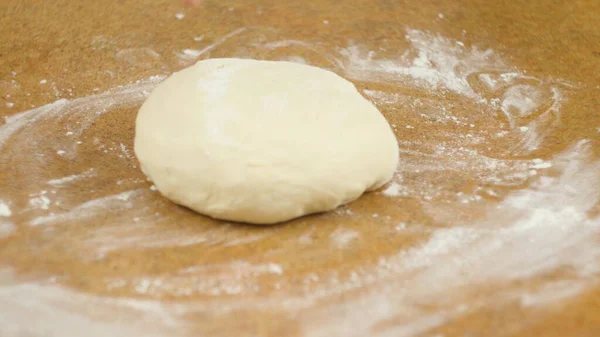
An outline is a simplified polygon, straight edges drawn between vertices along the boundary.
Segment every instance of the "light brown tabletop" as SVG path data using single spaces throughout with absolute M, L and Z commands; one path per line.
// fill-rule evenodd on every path
M 0 5 L 0 317 L 0 336 L 414 336 L 432 337 L 473 336 L 600 336 L 600 2 L 593 0 L 555 1 L 372 1 L 205 1 L 197 8 L 185 8 L 176 1 L 56 1 L 4 0 Z M 259 227 L 212 220 L 166 201 L 143 177 L 132 149 L 136 111 L 154 86 L 170 74 L 203 58 L 232 57 L 295 61 L 329 69 L 354 82 L 361 93 L 378 107 L 393 127 L 401 149 L 400 164 L 392 183 L 332 212 L 305 217 L 276 226 Z

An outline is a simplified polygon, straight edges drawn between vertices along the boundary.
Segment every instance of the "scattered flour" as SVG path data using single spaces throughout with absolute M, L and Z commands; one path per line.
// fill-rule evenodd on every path
M 276 263 L 252 264 L 242 261 L 234 261 L 221 265 L 199 265 L 180 270 L 177 274 L 158 277 L 149 276 L 135 277 L 130 279 L 120 278 L 107 281 L 112 289 L 127 288 L 133 289 L 135 293 L 155 296 L 170 295 L 168 296 L 182 297 L 199 294 L 212 296 L 256 293 L 260 292 L 259 279 L 264 276 L 272 275 L 278 277 L 282 276 L 284 272 L 282 267 Z
M 0 126 L 0 149 L 9 137 L 19 137 L 23 139 L 23 143 L 27 144 L 26 139 L 34 138 L 39 132 L 36 125 L 44 121 L 55 119 L 59 117 L 64 118 L 75 115 L 81 115 L 81 120 L 78 121 L 77 130 L 72 131 L 74 136 L 79 136 L 99 117 L 104 113 L 111 109 L 138 106 L 155 86 L 159 82 L 165 77 L 161 76 L 154 76 L 137 83 L 112 89 L 107 92 L 71 100 L 63 99 L 57 100 L 56 102 L 14 115 L 5 118 L 6 124 Z
M 83 179 L 94 176 L 95 175 L 95 171 L 92 167 L 86 171 L 82 173 L 78 174 L 75 174 L 67 176 L 61 178 L 53 179 L 48 181 L 47 184 L 55 186 L 59 186 L 67 184 Z
M 182 53 L 176 54 L 179 58 L 185 61 L 195 60 L 199 57 L 207 53 L 216 48 L 232 37 L 242 33 L 247 30 L 246 26 L 235 30 L 223 36 L 213 43 L 200 50 L 190 49 L 185 49 Z
M 586 282 L 579 282 L 574 280 L 572 281 L 559 281 L 542 286 L 541 289 L 534 292 L 528 292 L 521 295 L 520 303 L 522 307 L 541 306 L 545 306 L 551 303 L 571 298 L 585 291 L 588 285 Z
M 0 335 L 7 337 L 28 336 L 53 336 L 76 337 L 83 335 L 92 337 L 115 336 L 157 336 L 173 335 L 177 330 L 179 334 L 186 331 L 174 327 L 176 320 L 173 308 L 168 308 L 157 302 L 138 300 L 102 298 L 76 292 L 50 284 L 36 283 L 17 283 L 11 273 L 3 269 L 0 273 L 0 307 L 7 308 L 0 317 Z M 120 318 L 115 320 L 115 314 Z
M 1 200 L 0 201 L 0 217 L 8 217 L 12 215 L 11 209 L 10 209 L 9 205 Z
M 399 94 L 395 93 L 391 93 L 374 90 L 363 90 L 363 93 L 369 97 L 373 99 L 373 103 L 377 105 L 388 104 L 394 104 L 398 103 L 400 99 Z
M 108 212 L 130 208 L 134 206 L 130 199 L 131 199 L 143 193 L 144 189 L 136 189 L 92 200 L 85 202 L 69 211 L 65 213 L 52 214 L 36 217 L 29 222 L 31 226 L 37 226 L 45 224 L 77 220 L 90 217 L 104 212 Z M 32 199 L 34 202 L 30 201 L 30 204 L 40 205 L 41 209 L 47 209 L 50 201 L 47 197 L 43 196 Z
M 338 228 L 329 236 L 334 246 L 340 249 L 346 248 L 354 241 L 360 237 L 359 233 L 353 230 L 345 228 Z
M 297 241 L 302 244 L 305 245 L 309 245 L 313 243 L 314 241 L 312 236 L 313 236 L 316 229 L 317 228 L 313 225 L 307 232 L 305 232 L 298 237 Z
M 359 277 L 354 287 L 365 288 L 375 282 L 386 285 L 350 296 L 345 296 L 344 307 L 360 306 L 371 309 L 361 312 L 341 310 L 335 305 L 308 313 L 304 319 L 309 320 L 327 316 L 327 322 L 321 325 L 310 325 L 309 336 L 326 336 L 349 320 L 353 321 L 352 332 L 356 335 L 373 335 L 374 328 L 390 320 L 403 323 L 391 325 L 389 331 L 377 330 L 376 336 L 414 336 L 430 331 L 457 317 L 483 307 L 496 307 L 516 302 L 526 307 L 539 306 L 573 297 L 597 284 L 598 279 L 587 276 L 600 273 L 600 247 L 594 234 L 600 226 L 600 216 L 590 218 L 587 214 L 600 200 L 600 159 L 590 162 L 591 152 L 585 141 L 554 158 L 552 164 L 563 172 L 557 177 L 538 178 L 529 189 L 515 191 L 479 220 L 447 228 L 436 229 L 426 243 L 393 256 L 380 259 L 377 267 L 363 272 L 374 277 Z M 574 272 L 560 281 L 550 281 L 530 290 L 528 284 L 539 284 L 545 279 L 541 276 L 565 268 Z M 492 296 L 463 305 L 464 299 L 475 293 L 482 286 L 493 287 Z M 428 309 L 429 305 L 437 307 L 434 312 Z M 432 210 L 432 217 L 438 216 L 437 210 Z M 346 288 L 352 288 L 350 279 Z
M 183 49 L 183 54 L 187 56 L 189 56 L 193 59 L 195 59 L 199 57 L 202 53 L 202 51 L 201 50 L 189 49 L 185 49 L 184 51 Z
M 337 70 L 356 80 L 394 85 L 398 90 L 390 92 L 369 89 L 362 92 L 375 104 L 394 118 L 400 116 L 406 132 L 398 131 L 401 154 L 399 172 L 405 181 L 389 184 L 386 196 L 416 196 L 428 201 L 452 198 L 457 187 L 447 184 L 454 180 L 472 181 L 475 186 L 490 184 L 501 186 L 516 186 L 526 183 L 538 169 L 548 168 L 548 163 L 532 163 L 527 160 L 494 158 L 486 155 L 485 143 L 494 148 L 507 148 L 506 157 L 516 154 L 523 156 L 535 151 L 560 122 L 560 108 L 564 98 L 564 91 L 571 87 L 560 81 L 541 80 L 527 75 L 502 61 L 492 50 L 481 50 L 475 47 L 467 48 L 455 41 L 416 30 L 407 30 L 406 39 L 413 47 L 395 59 L 378 57 L 378 53 L 355 45 L 340 50 L 341 57 L 334 57 Z M 508 148 L 494 136 L 515 139 L 517 145 Z M 408 138 L 405 133 L 414 130 L 414 125 L 418 125 L 419 138 Z M 423 89 L 417 94 L 403 94 L 404 88 Z M 456 94 L 447 100 L 439 100 L 440 95 L 449 95 L 448 92 Z M 457 111 L 452 101 L 460 102 L 462 109 Z M 498 120 L 497 116 L 505 116 L 505 124 Z M 478 200 L 476 195 L 470 202 Z
M 468 80 L 469 75 L 483 71 L 495 71 L 507 68 L 500 59 L 492 50 L 480 50 L 474 47 L 469 50 L 456 46 L 453 41 L 440 36 L 436 36 L 417 30 L 407 30 L 406 39 L 410 42 L 415 50 L 413 53 L 405 52 L 399 60 L 375 59 L 373 52 L 365 56 L 358 46 L 352 46 L 342 50 L 341 54 L 346 58 L 342 63 L 343 68 L 349 77 L 362 80 L 368 79 L 377 82 L 393 83 L 410 79 L 411 84 L 422 83 L 428 88 L 442 87 L 462 95 L 475 98 L 479 97 L 470 84 Z
M 2 239 L 9 236 L 13 234 L 16 230 L 17 229 L 15 224 L 9 221 L 3 220 L 5 219 L 0 218 L 0 239 Z
M 51 200 L 45 195 L 43 195 L 44 191 L 43 191 L 41 195 L 36 196 L 30 199 L 29 200 L 29 205 L 35 208 L 38 208 L 44 210 L 48 210 L 51 204 Z
M 3 146 L 4 142 L 14 133 L 28 125 L 36 122 L 46 115 L 50 114 L 55 115 L 53 112 L 63 107 L 69 100 L 62 99 L 53 103 L 31 110 L 10 116 L 5 118 L 6 124 L 0 127 L 0 147 Z

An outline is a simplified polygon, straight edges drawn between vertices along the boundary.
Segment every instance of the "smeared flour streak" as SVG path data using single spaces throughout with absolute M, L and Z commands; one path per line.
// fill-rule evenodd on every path
M 232 37 L 237 35 L 247 30 L 247 27 L 241 27 L 227 34 L 220 38 L 216 41 L 200 50 L 191 49 L 187 49 L 183 51 L 183 53 L 177 55 L 182 59 L 187 60 L 194 60 L 203 55 L 211 51 L 219 46 Z
M 458 180 L 471 182 L 478 187 L 470 191 L 459 191 L 456 199 L 464 203 L 481 200 L 481 195 L 469 196 L 475 193 L 482 193 L 481 186 L 502 187 L 524 185 L 548 163 L 535 163 L 530 160 L 516 159 L 516 155 L 525 156 L 535 152 L 560 124 L 560 112 L 567 91 L 573 87 L 561 80 L 542 80 L 526 75 L 520 70 L 507 64 L 492 50 L 481 50 L 475 47 L 467 48 L 453 40 L 416 30 L 408 30 L 405 37 L 412 47 L 395 59 L 385 58 L 356 44 L 342 49 L 339 70 L 357 81 L 381 83 L 396 88 L 390 92 L 368 89 L 362 92 L 383 110 L 392 110 L 406 125 L 392 125 L 398 137 L 401 155 L 399 168 L 394 180 L 383 193 L 390 197 L 419 197 L 426 201 L 449 199 L 456 190 L 456 186 L 447 186 L 447 181 Z M 500 144 L 508 150 L 501 157 L 493 157 L 486 154 L 485 144 L 497 149 Z M 405 138 L 402 134 L 412 134 L 415 125 L 419 126 L 419 138 Z M 492 189 L 482 194 L 496 194 Z M 435 172 L 444 172 L 444 179 Z M 506 147 L 508 140 L 515 144 Z M 463 105 L 461 109 L 456 109 L 457 104 Z
M 6 203 L 1 200 L 0 201 L 0 217 L 8 217 L 12 215 L 12 212 L 10 208 L 7 203 Z
M 8 270 L 0 270 L 0 307 L 11 309 L 4 310 L 0 318 L 0 335 L 5 337 L 34 336 L 42 335 L 47 336 L 77 337 L 83 335 L 95 337 L 116 336 L 163 336 L 172 334 L 174 330 L 172 326 L 175 322 L 168 310 L 159 303 L 151 301 L 107 299 L 74 292 L 51 284 L 35 283 L 16 283 Z M 161 326 L 156 326 L 155 322 L 161 322 Z
M 70 100 L 61 99 L 53 103 L 6 118 L 6 124 L 0 126 L 0 158 L 6 155 L 2 150 L 9 138 L 14 140 L 14 146 L 20 149 L 34 149 L 39 148 L 40 134 L 40 128 L 47 123 L 55 123 L 61 120 L 71 120 L 74 128 L 68 132 L 68 136 L 64 139 L 58 139 L 54 145 L 57 149 L 56 153 L 65 158 L 73 160 L 77 158 L 79 146 L 83 141 L 76 141 L 94 122 L 98 118 L 112 109 L 134 107 L 142 103 L 149 93 L 164 77 L 160 76 L 153 76 L 145 80 L 141 80 L 135 83 L 114 88 L 103 93 Z M 50 205 L 46 205 L 42 209 L 48 209 Z
M 66 105 L 69 101 L 65 99 L 61 99 L 53 103 L 31 110 L 14 115 L 5 118 L 6 124 L 0 127 L 0 147 L 3 146 L 7 139 L 14 133 L 26 126 L 33 123 L 50 114 L 54 114 Z
M 0 218 L 0 239 L 7 237 L 13 234 L 16 230 L 17 229 L 15 224 L 9 221 Z
M 253 264 L 243 261 L 234 261 L 221 265 L 201 265 L 190 267 L 180 271 L 177 275 L 136 277 L 129 279 L 121 278 L 107 281 L 112 289 L 125 287 L 132 288 L 135 293 L 147 295 L 160 296 L 165 295 L 182 297 L 199 294 L 214 296 L 225 295 L 235 295 L 252 293 L 260 289 L 259 284 L 256 279 L 263 275 L 281 276 L 284 272 L 283 268 L 275 263 Z
M 351 46 L 340 51 L 344 57 L 343 67 L 347 76 L 354 79 L 390 83 L 409 80 L 411 84 L 423 83 L 427 87 L 442 87 L 462 95 L 475 98 L 480 97 L 473 89 L 468 80 L 469 75 L 483 71 L 501 71 L 507 68 L 498 56 L 491 50 L 480 50 L 474 47 L 470 49 L 458 46 L 451 40 L 440 36 L 436 36 L 420 31 L 411 29 L 407 31 L 405 38 L 409 41 L 414 49 L 406 52 L 397 59 L 376 59 L 374 53 L 368 53 L 364 55 L 359 46 Z
M 574 281 L 559 281 L 542 286 L 542 288 L 538 290 L 525 293 L 520 295 L 520 303 L 522 307 L 545 306 L 571 298 L 585 291 L 589 286 L 589 282 L 581 281 L 572 280 Z
M 131 199 L 143 193 L 149 193 L 144 189 L 138 189 L 87 201 L 65 213 L 53 214 L 36 217 L 28 223 L 33 226 L 37 226 L 50 223 L 56 223 L 82 219 L 96 215 L 100 213 L 109 212 L 126 209 L 135 207 Z
M 354 240 L 358 239 L 360 235 L 359 233 L 353 230 L 345 228 L 338 228 L 329 236 L 334 246 L 340 249 L 344 248 L 351 244 Z
M 94 167 L 89 169 L 84 172 L 79 174 L 75 174 L 67 176 L 60 178 L 50 180 L 47 182 L 49 185 L 60 186 L 74 182 L 89 177 L 93 176 L 95 173 Z

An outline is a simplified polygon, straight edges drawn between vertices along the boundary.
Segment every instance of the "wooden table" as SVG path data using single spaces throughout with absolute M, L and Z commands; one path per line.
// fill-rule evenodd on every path
M 54 1 L 4 0 L 0 6 L 0 320 L 0 336 L 445 336 L 600 336 L 600 207 L 600 2 L 591 0 L 557 1 L 365 1 L 204 1 L 199 8 L 184 8 L 175 1 Z M 203 58 L 234 57 L 297 61 L 330 69 L 353 81 L 364 96 L 373 101 L 394 127 L 401 149 L 401 164 L 391 184 L 331 213 L 310 216 L 272 227 L 257 227 L 211 220 L 164 200 L 139 171 L 132 149 L 136 111 L 152 88 L 168 75 Z

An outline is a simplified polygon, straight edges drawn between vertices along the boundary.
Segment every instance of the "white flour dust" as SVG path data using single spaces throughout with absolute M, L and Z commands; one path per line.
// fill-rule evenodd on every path
M 586 142 L 582 142 L 554 159 L 553 163 L 560 169 L 557 176 L 537 178 L 530 189 L 514 192 L 476 223 L 457 224 L 452 228 L 435 230 L 428 241 L 421 246 L 380 260 L 377 267 L 360 272 L 366 275 L 377 275 L 372 282 L 386 280 L 385 286 L 373 288 L 365 294 L 347 297 L 344 306 L 369 308 L 369 310 L 339 312 L 335 306 L 308 315 L 327 317 L 327 322 L 321 326 L 315 325 L 309 336 L 326 336 L 334 331 L 350 336 L 411 336 L 420 334 L 440 326 L 457 316 L 464 315 L 485 306 L 502 306 L 514 302 L 524 306 L 532 306 L 542 303 L 547 304 L 574 296 L 600 281 L 600 265 L 596 262 L 600 256 L 600 238 L 597 234 L 600 227 L 600 217 L 589 218 L 588 213 L 600 200 L 600 160 L 590 161 L 590 148 Z M 472 294 L 484 285 L 495 289 L 493 297 L 461 305 L 466 295 Z M 535 285 L 547 273 L 565 269 L 572 271 L 569 276 L 561 280 Z M 385 329 L 377 327 L 387 321 L 403 322 Z M 349 320 L 356 322 L 345 331 L 338 330 Z M 427 305 L 439 307 L 433 315 Z M 521 286 L 515 285 L 514 280 L 523 282 Z
M 515 186 L 524 184 L 544 166 L 537 157 L 534 161 L 490 157 L 487 153 L 510 141 L 516 143 L 505 154 L 506 158 L 532 154 L 560 122 L 560 107 L 565 99 L 563 91 L 570 88 L 560 81 L 539 80 L 505 64 L 492 50 L 482 51 L 475 47 L 468 48 L 449 39 L 410 29 L 406 36 L 413 48 L 397 59 L 378 59 L 375 52 L 363 52 L 357 45 L 341 50 L 346 59 L 340 60 L 346 75 L 357 80 L 396 85 L 400 89 L 405 87 L 422 88 L 417 95 L 373 90 L 365 90 L 364 94 L 371 98 L 378 107 L 404 114 L 401 119 L 408 122 L 399 134 L 418 132 L 423 135 L 419 138 L 411 137 L 404 140 L 400 136 L 401 162 L 396 178 L 401 179 L 407 174 L 406 180 L 393 182 L 383 194 L 390 196 L 419 196 L 426 201 L 442 197 L 448 198 L 451 187 L 445 187 L 445 182 L 436 179 L 443 171 L 445 181 L 462 175 L 482 186 Z M 459 192 L 493 194 L 489 188 L 485 193 L 480 190 Z M 455 93 L 452 99 L 439 99 Z M 413 125 L 421 125 L 417 130 Z
M 400 196 L 403 195 L 402 192 L 402 187 L 399 183 L 394 181 L 395 182 L 392 182 L 384 189 L 382 193 L 387 196 L 392 197 Z
M 70 221 L 75 220 L 79 220 L 92 217 L 97 214 L 118 211 L 134 207 L 134 204 L 129 199 L 145 191 L 138 189 L 104 197 L 88 201 L 85 202 L 65 213 L 52 214 L 36 217 L 29 222 L 30 225 L 37 226 L 44 224 Z M 46 209 L 48 208 L 49 200 L 44 205 Z
M 61 186 L 73 183 L 79 180 L 84 179 L 88 177 L 92 177 L 95 173 L 93 168 L 89 168 L 91 169 L 85 171 L 85 172 L 79 174 L 75 174 L 67 176 L 60 178 L 49 180 L 47 183 L 50 185 L 57 186 Z
M 0 200 L 0 217 L 8 217 L 12 215 L 12 212 L 8 204 Z
M 8 269 L 0 269 L 0 307 L 11 309 L 5 310 L 0 317 L 0 335 L 9 337 L 14 336 L 52 336 L 75 337 L 83 335 L 103 337 L 108 336 L 164 336 L 172 333 L 173 327 L 169 328 L 170 314 L 159 303 L 148 301 L 124 300 L 112 300 L 78 293 L 58 287 L 51 282 L 39 283 L 16 283 Z M 158 321 L 162 322 L 160 327 L 153 324 Z
M 44 195 L 46 191 L 42 191 L 40 195 L 36 195 L 29 199 L 29 204 L 34 208 L 39 208 L 43 210 L 48 210 L 51 204 L 51 200 L 48 196 Z
M 339 249 L 345 248 L 349 245 L 355 240 L 359 238 L 360 234 L 353 230 L 345 228 L 337 228 L 330 236 L 333 245 Z
M 100 94 L 70 100 L 62 99 L 50 104 L 11 116 L 6 118 L 6 124 L 0 127 L 0 147 L 10 138 L 18 138 L 20 147 L 28 144 L 25 138 L 30 137 L 33 141 L 37 140 L 35 136 L 38 131 L 37 125 L 60 118 L 67 120 L 71 117 L 78 118 L 76 122 L 76 128 L 68 135 L 74 138 L 79 136 L 99 117 L 111 109 L 138 106 L 146 98 L 149 93 L 164 77 L 160 76 L 155 76 L 146 80 L 116 88 Z M 69 149 L 71 156 L 78 144 L 71 139 L 69 145 L 64 147 Z
M 451 40 L 440 36 L 436 36 L 417 30 L 408 30 L 406 37 L 414 49 L 405 52 L 397 59 L 377 59 L 377 54 L 371 51 L 363 53 L 358 45 L 342 49 L 341 54 L 345 57 L 340 62 L 347 76 L 354 79 L 388 83 L 407 82 L 411 85 L 422 85 L 426 88 L 443 88 L 468 97 L 480 98 L 469 81 L 469 76 L 484 71 L 489 72 L 506 71 L 508 67 L 504 65 L 500 58 L 491 50 L 482 51 L 475 47 L 468 49 L 457 45 Z
M 208 53 L 219 46 L 232 37 L 242 33 L 247 30 L 246 26 L 235 30 L 223 36 L 213 43 L 212 43 L 200 50 L 192 49 L 184 49 L 182 53 L 175 54 L 187 65 L 190 61 L 195 61 L 201 56 Z
M 249 244 L 267 237 L 269 233 L 247 234 L 237 233 L 231 225 L 223 225 L 219 227 L 208 229 L 180 229 L 172 227 L 172 217 L 151 211 L 163 200 L 158 201 L 149 194 L 140 194 L 134 202 L 138 207 L 125 209 L 121 207 L 114 211 L 119 215 L 114 224 L 109 224 L 93 232 L 72 238 L 79 247 L 82 256 L 88 259 L 101 259 L 111 252 L 126 249 L 139 248 L 183 247 L 199 245 L 224 249 L 235 246 Z M 142 205 L 147 206 L 147 209 L 139 209 Z
M 3 237 L 8 237 L 16 232 L 16 225 L 13 223 L 4 219 L 0 218 L 0 239 L 5 238 Z
M 120 278 L 113 280 L 106 280 L 110 289 L 124 288 L 132 288 L 133 292 L 144 295 L 162 296 L 166 295 L 178 297 L 183 297 L 198 294 L 213 296 L 226 295 L 249 294 L 257 292 L 260 288 L 259 282 L 245 282 L 246 279 L 257 280 L 263 275 L 281 276 L 284 272 L 281 266 L 275 263 L 257 264 L 252 264 L 242 261 L 233 261 L 226 265 L 202 265 L 190 267 L 179 271 L 174 275 L 154 277 L 145 276 L 128 279 Z

